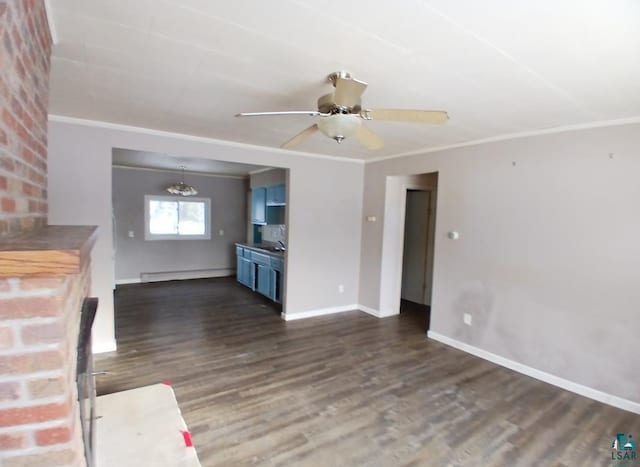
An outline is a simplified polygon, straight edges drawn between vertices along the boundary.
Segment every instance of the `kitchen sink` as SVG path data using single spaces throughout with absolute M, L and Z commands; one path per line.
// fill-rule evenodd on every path
M 285 250 L 285 249 L 281 247 L 269 246 L 263 246 L 261 247 L 258 248 L 268 251 L 277 252 L 284 252 Z

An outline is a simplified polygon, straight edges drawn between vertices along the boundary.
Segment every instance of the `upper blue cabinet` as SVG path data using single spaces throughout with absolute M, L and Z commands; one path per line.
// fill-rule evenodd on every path
M 266 187 L 260 187 L 252 189 L 251 197 L 251 220 L 252 224 L 258 224 L 262 225 L 266 224 L 266 201 L 267 191 Z
M 251 223 L 259 225 L 274 224 L 284 224 L 284 207 L 286 204 L 286 188 L 284 184 L 262 187 L 256 187 L 252 189 L 251 198 Z
M 266 206 L 284 206 L 286 203 L 286 192 L 284 183 L 283 184 L 266 187 Z

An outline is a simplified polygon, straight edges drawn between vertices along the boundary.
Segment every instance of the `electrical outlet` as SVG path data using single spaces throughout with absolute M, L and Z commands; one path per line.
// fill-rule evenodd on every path
M 340 293 L 344 293 L 344 285 L 342 284 L 341 283 L 338 287 L 338 292 Z
M 135 232 L 133 230 L 129 230 L 131 231 L 128 231 L 128 237 L 130 238 L 134 238 L 135 236 Z
M 465 325 L 471 326 L 472 324 L 472 315 L 469 313 L 464 313 L 463 317 L 463 321 Z
M 224 236 L 224 231 L 225 230 L 221 229 L 219 231 L 219 236 Z

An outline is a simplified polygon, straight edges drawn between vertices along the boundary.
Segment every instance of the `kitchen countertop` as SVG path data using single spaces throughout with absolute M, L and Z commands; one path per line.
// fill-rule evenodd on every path
M 236 243 L 236 245 L 241 247 L 250 249 L 279 258 L 284 258 L 284 251 L 274 251 L 270 249 L 273 245 L 265 244 L 254 244 Z

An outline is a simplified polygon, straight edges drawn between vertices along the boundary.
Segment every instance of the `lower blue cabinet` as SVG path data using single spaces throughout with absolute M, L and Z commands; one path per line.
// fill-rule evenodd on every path
M 282 303 L 282 275 L 280 271 L 273 269 L 270 270 L 271 275 L 270 288 L 270 298 L 274 301 L 278 303 Z
M 256 284 L 255 290 L 260 293 L 270 298 L 271 286 L 271 268 L 263 265 L 258 264 L 256 265 L 257 269 Z
M 242 284 L 278 303 L 282 303 L 282 273 L 284 265 L 282 258 L 276 258 L 271 255 L 257 252 L 241 246 L 236 246 L 237 266 L 237 280 Z
M 254 277 L 253 264 L 250 259 L 239 256 L 237 256 L 237 280 L 242 284 L 253 289 L 254 289 Z

